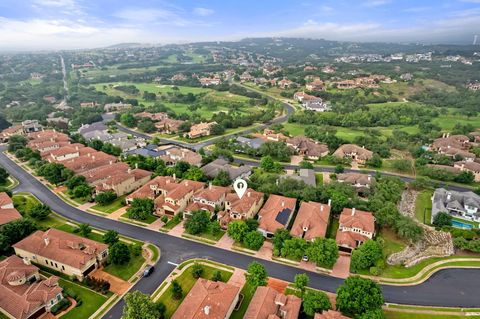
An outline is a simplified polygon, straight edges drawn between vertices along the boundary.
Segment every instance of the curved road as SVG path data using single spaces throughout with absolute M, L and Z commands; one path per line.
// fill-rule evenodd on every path
M 305 271 L 282 264 L 254 258 L 254 257 L 175 237 L 159 232 L 149 230 L 133 225 L 112 220 L 99 216 L 87 213 L 71 206 L 60 199 L 47 187 L 31 176 L 3 153 L 6 147 L 0 147 L 0 164 L 21 183 L 15 190 L 15 192 L 23 191 L 32 193 L 56 212 L 65 217 L 80 223 L 88 223 L 94 227 L 102 229 L 113 229 L 124 235 L 157 245 L 161 250 L 161 258 L 157 265 L 156 270 L 148 279 L 141 279 L 134 288 L 145 293 L 152 293 L 168 275 L 174 267 L 168 262 L 179 263 L 185 260 L 196 257 L 205 258 L 244 269 L 255 259 L 265 265 L 270 276 L 292 282 L 295 274 Z M 480 269 L 450 269 L 437 272 L 424 283 L 414 286 L 398 286 L 382 285 L 386 302 L 431 306 L 470 307 L 480 307 L 480 298 L 478 298 L 478 288 L 480 284 Z M 341 279 L 312 272 L 307 272 L 310 278 L 310 287 L 333 292 L 342 283 Z M 120 302 L 106 314 L 104 318 L 120 318 L 123 304 Z

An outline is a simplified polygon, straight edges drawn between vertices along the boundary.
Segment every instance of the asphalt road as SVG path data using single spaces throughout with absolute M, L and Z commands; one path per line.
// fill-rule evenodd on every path
M 208 245 L 195 242 L 142 228 L 137 226 L 108 219 L 95 215 L 87 213 L 71 206 L 60 199 L 47 187 L 34 178 L 7 157 L 1 152 L 0 157 L 0 165 L 7 169 L 10 174 L 20 181 L 20 185 L 16 188 L 15 192 L 23 191 L 32 193 L 44 203 L 52 208 L 52 210 L 69 219 L 81 223 L 87 223 L 97 228 L 104 229 L 113 229 L 124 235 L 157 245 L 161 250 L 161 260 L 157 263 L 155 272 L 149 277 L 141 280 L 135 285 L 134 289 L 147 293 L 152 293 L 168 275 L 175 266 L 169 263 L 177 264 L 194 257 L 204 258 L 244 269 L 255 259 L 265 265 L 270 276 L 291 282 L 296 274 L 305 271 L 285 265 L 255 258 L 251 256 L 221 249 Z M 386 302 L 431 306 L 470 307 L 480 307 L 480 299 L 478 295 L 478 288 L 480 284 L 480 269 L 450 269 L 440 271 L 435 274 L 424 283 L 414 286 L 407 286 L 403 287 L 384 285 L 382 287 Z M 344 281 L 340 279 L 312 272 L 307 272 L 310 278 L 310 287 L 333 292 Z M 120 318 L 123 305 L 121 301 L 106 314 L 104 318 Z M 1 146 L 0 151 L 5 150 L 5 146 Z

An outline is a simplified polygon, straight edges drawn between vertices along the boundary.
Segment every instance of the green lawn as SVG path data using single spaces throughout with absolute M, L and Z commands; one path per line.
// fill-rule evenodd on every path
M 236 309 L 229 318 L 231 319 L 242 319 L 247 310 L 248 306 L 249 305 L 254 294 L 256 289 L 252 286 L 246 283 L 240 293 L 243 298 L 240 306 L 237 311 Z
M 160 253 L 158 248 L 154 245 L 152 244 L 148 244 L 148 248 L 151 250 L 152 254 L 152 261 L 156 261 L 159 257 Z
M 415 215 L 417 219 L 421 222 L 423 222 L 426 224 L 430 224 L 431 218 L 432 201 L 431 198 L 433 195 L 433 190 L 429 189 L 428 190 L 424 190 L 419 193 L 416 200 L 415 211 Z
M 432 123 L 436 124 L 440 126 L 442 130 L 447 131 L 451 131 L 456 124 L 470 124 L 477 128 L 478 127 L 480 127 L 480 118 L 479 116 L 467 118 L 466 116 L 462 116 L 458 115 L 449 114 L 447 115 L 440 115 L 439 117 L 432 120 Z
M 172 229 L 182 221 L 182 219 L 178 218 L 171 218 L 162 228 L 167 230 L 171 230 Z
M 183 292 L 183 297 L 179 300 L 174 300 L 172 296 L 171 284 L 167 289 L 161 296 L 158 301 L 163 303 L 166 307 L 166 311 L 165 318 L 170 318 L 179 306 L 185 297 L 194 285 L 196 281 L 192 275 L 192 267 L 188 267 L 179 277 L 175 278 L 182 288 Z M 211 266 L 203 265 L 202 266 L 204 270 L 201 278 L 211 279 L 213 275 L 217 268 Z M 226 282 L 231 278 L 232 272 L 220 270 L 222 274 L 222 281 Z
M 104 212 L 108 214 L 112 213 L 126 205 L 125 204 L 125 195 L 120 197 L 119 197 L 111 203 L 105 205 L 97 204 L 91 207 L 91 209 L 92 209 Z
M 214 235 L 209 232 L 201 233 L 196 235 L 192 235 L 187 233 L 184 233 L 190 236 L 203 238 L 209 240 L 217 242 L 221 237 L 222 238 L 223 236 L 226 232 L 222 230 L 218 233 L 219 234 Z
M 445 315 L 435 315 L 429 314 L 411 313 L 402 312 L 388 311 L 384 311 L 385 314 L 387 319 L 445 319 L 460 318 L 459 316 Z M 465 318 L 474 319 L 480 319 L 480 316 L 469 316 Z
M 337 219 L 331 218 L 330 222 L 327 229 L 327 233 L 326 237 L 329 238 L 335 239 L 336 238 L 336 234 L 339 227 L 339 220 Z
M 142 255 L 134 257 L 132 256 L 131 260 L 126 264 L 122 265 L 118 265 L 110 264 L 103 269 L 108 273 L 115 276 L 127 281 L 138 272 L 140 268 L 143 264 L 145 260 Z
M 385 228 L 384 229 L 383 227 L 378 236 L 382 238 L 384 241 L 384 255 L 387 256 L 400 251 L 404 249 L 407 245 L 400 239 L 399 239 L 393 231 Z
M 94 313 L 107 301 L 107 297 L 97 293 L 93 291 L 71 282 L 60 278 L 59 282 L 61 287 L 65 289 L 70 289 L 78 295 L 82 301 L 81 305 L 74 308 L 60 318 L 64 319 L 71 319 L 88 318 Z
M 321 173 L 317 173 L 315 174 L 316 178 L 316 182 L 317 186 L 322 185 L 323 185 L 323 174 Z
M 148 216 L 145 220 L 141 220 L 133 219 L 129 217 L 129 213 L 127 212 L 120 217 L 125 218 L 131 220 L 134 222 L 140 222 L 148 224 L 150 224 L 157 220 L 157 217 L 153 216 L 152 214 L 148 215 Z
M 34 196 L 28 193 L 17 193 L 12 196 L 12 201 L 13 199 L 14 206 L 22 215 L 26 215 L 31 208 L 36 205 L 41 203 Z

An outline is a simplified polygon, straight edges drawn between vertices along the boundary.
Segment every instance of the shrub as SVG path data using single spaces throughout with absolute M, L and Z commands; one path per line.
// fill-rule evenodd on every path
M 54 315 L 55 315 L 66 309 L 71 306 L 71 302 L 69 299 L 65 298 L 64 298 L 61 300 L 50 309 L 51 313 Z

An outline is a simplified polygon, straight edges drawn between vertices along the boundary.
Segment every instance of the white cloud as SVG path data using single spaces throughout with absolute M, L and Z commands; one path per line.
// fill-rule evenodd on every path
M 390 3 L 392 1 L 388 0 L 368 0 L 364 2 L 363 5 L 367 7 L 376 7 L 385 5 Z
M 198 7 L 193 9 L 194 14 L 201 16 L 208 16 L 213 14 L 214 12 L 214 10 L 206 8 Z

